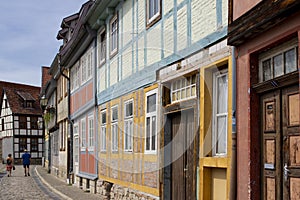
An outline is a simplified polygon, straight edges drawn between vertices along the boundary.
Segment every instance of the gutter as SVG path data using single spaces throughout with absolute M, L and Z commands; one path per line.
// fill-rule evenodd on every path
M 236 194 L 237 188 L 236 190 L 237 184 L 237 166 L 236 168 L 237 162 L 237 158 L 236 143 L 237 139 L 236 126 L 236 57 L 235 53 L 236 49 L 233 45 L 232 48 L 232 148 L 231 167 L 231 175 L 230 179 L 231 181 L 229 195 L 229 199 L 232 200 L 236 200 Z

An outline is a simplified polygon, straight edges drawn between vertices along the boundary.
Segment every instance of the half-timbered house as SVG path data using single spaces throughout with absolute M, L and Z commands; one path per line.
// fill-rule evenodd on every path
M 91 28 L 97 31 L 97 83 L 98 127 L 99 131 L 98 142 L 99 159 L 97 191 L 106 198 L 167 199 L 223 199 L 229 198 L 231 174 L 232 136 L 232 50 L 226 45 L 227 29 L 228 5 L 226 0 L 144 0 L 140 1 L 132 0 L 119 1 L 115 0 L 96 0 L 87 20 Z
M 96 31 L 92 31 L 85 22 L 87 14 L 94 2 L 92 1 L 87 1 L 81 8 L 79 12 L 64 18 L 59 32 L 57 38 L 65 41 L 59 52 L 60 64 L 59 62 L 60 67 L 69 70 L 69 86 L 68 91 L 70 100 L 69 101 L 69 121 L 71 129 L 69 135 L 73 147 L 68 150 L 72 153 L 69 158 L 72 172 L 75 184 L 86 191 L 96 192 L 96 181 L 98 176 L 97 171 L 97 151 L 96 147 L 97 129 L 97 116 L 95 92 L 96 79 L 95 74 L 95 41 Z
M 42 121 L 42 111 L 40 107 L 39 100 L 40 87 L 33 86 L 15 83 L 5 82 L 1 81 L 0 84 L 1 103 L 0 128 L 0 140 L 2 144 L 2 153 L 1 158 L 4 160 L 10 152 L 13 156 L 15 164 L 22 164 L 22 154 L 26 148 L 32 156 L 32 164 L 41 164 L 43 155 L 44 145 L 44 134 L 43 127 L 38 125 L 38 121 Z

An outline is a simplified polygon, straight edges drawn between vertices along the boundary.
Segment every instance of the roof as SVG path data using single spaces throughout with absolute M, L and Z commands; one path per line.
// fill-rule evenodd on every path
M 12 111 L 13 114 L 30 115 L 42 115 L 42 111 L 40 107 L 39 101 L 40 87 L 33 86 L 22 84 L 8 82 L 0 81 L 0 105 L 2 108 L 2 102 L 4 93 L 4 91 L 7 96 L 8 102 Z M 32 108 L 27 108 L 23 107 L 24 101 L 28 101 L 32 102 Z

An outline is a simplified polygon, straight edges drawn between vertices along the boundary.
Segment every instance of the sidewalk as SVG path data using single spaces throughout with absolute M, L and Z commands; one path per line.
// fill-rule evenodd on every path
M 59 195 L 64 199 L 71 200 L 79 200 L 86 199 L 93 200 L 93 199 L 97 200 L 101 199 L 100 195 L 98 194 L 93 194 L 85 192 L 75 186 L 70 185 L 54 176 L 48 173 L 47 173 L 46 169 L 41 166 L 33 166 L 38 176 L 44 185 L 46 186 L 55 193 Z

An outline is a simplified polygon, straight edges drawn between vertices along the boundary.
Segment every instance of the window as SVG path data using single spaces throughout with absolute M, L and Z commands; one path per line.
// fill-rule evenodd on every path
M 101 112 L 101 131 L 100 129 L 101 133 L 100 131 L 101 136 L 100 139 L 101 139 L 100 144 L 101 151 L 106 151 L 106 110 L 105 110 Z
M 6 99 L 4 99 L 5 103 L 5 108 L 8 108 L 8 100 Z
M 31 125 L 31 129 L 38 129 L 38 121 L 37 123 L 38 119 L 37 117 L 30 117 L 31 122 L 30 120 Z
M 112 56 L 116 54 L 118 50 L 118 15 L 116 14 L 112 19 L 110 23 L 110 55 Z
M 67 120 L 62 121 L 59 125 L 60 137 L 60 151 L 65 151 L 65 149 L 66 137 L 68 124 L 66 123 L 68 123 Z
M 86 73 L 87 69 L 87 65 L 85 57 L 82 57 L 81 60 L 81 80 L 83 84 L 87 79 L 87 71 Z
M 128 100 L 130 101 L 125 102 L 125 106 L 124 127 L 124 151 L 128 151 L 129 152 L 133 150 L 133 100 Z
M 27 120 L 26 116 L 20 116 L 19 119 L 19 128 L 22 129 L 27 129 Z
M 227 109 L 228 101 L 228 75 L 227 71 L 220 71 L 222 72 L 218 72 L 214 73 L 213 78 L 213 118 L 212 139 L 213 149 L 212 147 L 213 152 L 213 156 L 215 156 L 226 155 L 227 151 L 227 117 L 228 113 Z
M 79 162 L 79 136 L 78 138 L 79 134 L 79 128 L 78 124 L 74 124 L 73 130 L 74 134 L 74 147 L 73 152 L 74 158 L 74 162 L 77 163 Z
M 92 76 L 92 51 L 89 51 L 88 55 L 87 56 L 87 77 L 89 80 Z
M 115 106 L 111 109 L 111 150 L 114 151 L 118 151 L 118 108 L 119 107 Z
M 153 24 L 158 20 L 160 19 L 161 15 L 161 0 L 147 0 L 147 26 L 151 26 Z
M 24 103 L 24 107 L 27 108 L 32 108 L 33 106 L 33 102 L 31 101 L 25 101 Z
M 5 129 L 5 121 L 3 117 L 1 121 L 2 121 L 2 131 L 6 130 Z
M 92 78 L 93 70 L 93 52 L 91 48 L 81 57 L 81 85 Z
M 99 40 L 99 47 L 98 51 L 99 65 L 103 64 L 104 62 L 105 64 L 106 58 L 106 33 L 105 29 L 100 32 L 98 40 Z
M 196 97 L 196 74 L 194 74 L 194 75 L 179 79 L 172 82 L 171 87 L 171 99 L 172 103 Z
M 290 41 L 285 43 L 279 46 L 260 54 L 259 59 L 259 72 L 260 82 L 267 81 L 280 76 L 296 71 L 298 67 L 297 65 L 298 61 L 297 40 L 292 40 Z
M 30 151 L 33 152 L 37 152 L 38 150 L 38 138 L 31 138 Z
M 153 152 L 155 152 L 157 147 L 157 140 L 156 136 L 157 128 L 157 90 L 154 90 L 147 93 L 146 94 L 146 139 L 146 146 L 145 144 L 146 149 L 145 150 L 150 153 Z
M 79 87 L 79 77 L 80 79 L 79 74 L 80 70 L 79 65 L 77 62 L 76 64 L 73 68 L 72 66 L 71 73 L 71 91 L 73 91 Z
M 86 147 L 86 120 L 84 117 L 81 121 L 81 147 L 84 148 Z
M 54 132 L 53 137 L 53 152 L 54 156 L 58 156 L 59 150 L 59 137 L 58 132 Z
M 20 138 L 19 141 L 19 152 L 23 152 L 26 148 L 27 150 L 27 138 Z
M 94 116 L 92 115 L 93 116 L 89 116 L 88 121 L 88 129 L 89 127 L 88 132 L 88 146 L 90 147 L 94 147 Z

